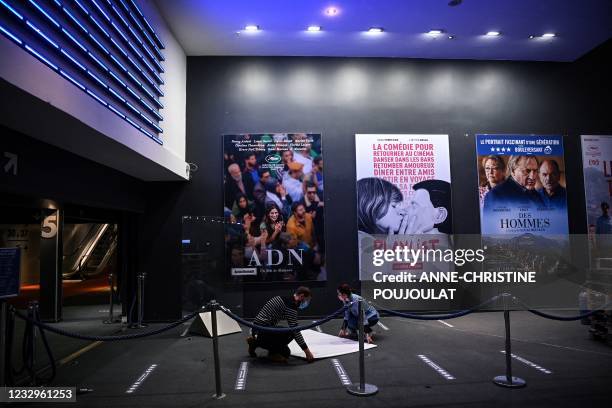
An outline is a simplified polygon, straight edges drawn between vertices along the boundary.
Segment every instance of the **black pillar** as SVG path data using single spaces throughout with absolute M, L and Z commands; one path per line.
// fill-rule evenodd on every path
M 40 315 L 42 320 L 56 322 L 61 320 L 62 316 L 62 263 L 63 251 L 62 244 L 63 222 L 63 211 L 59 209 L 44 209 L 42 212 L 40 254 Z

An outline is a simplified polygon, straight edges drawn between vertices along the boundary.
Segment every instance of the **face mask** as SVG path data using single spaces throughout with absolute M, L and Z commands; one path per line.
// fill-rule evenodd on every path
M 301 310 L 305 309 L 309 306 L 310 302 L 310 299 L 306 299 L 299 304 L 298 308 Z

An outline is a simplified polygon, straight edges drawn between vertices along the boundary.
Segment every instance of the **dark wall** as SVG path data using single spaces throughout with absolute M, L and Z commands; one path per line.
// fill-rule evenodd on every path
M 592 81 L 592 71 L 603 73 L 609 66 L 600 58 L 572 63 L 401 60 L 387 59 L 189 57 L 188 61 L 187 128 L 187 161 L 198 164 L 199 170 L 185 188 L 178 214 L 222 215 L 222 134 L 237 133 L 309 131 L 322 133 L 325 162 L 326 192 L 325 197 L 328 282 L 315 286 L 311 313 L 320 314 L 334 310 L 339 305 L 335 297 L 335 289 L 340 282 L 357 283 L 357 248 L 354 133 L 449 133 L 453 192 L 455 233 L 479 233 L 479 223 L 474 133 L 521 133 L 564 134 L 571 233 L 586 233 L 579 135 L 612 132 L 612 117 L 602 108 L 610 94 L 601 92 L 601 88 L 609 85 L 609 78 Z M 264 285 L 244 287 L 245 315 L 252 315 L 267 298 L 281 291 L 291 291 L 294 285 Z M 215 279 L 218 293 L 238 289 L 222 283 L 225 271 L 218 267 L 209 274 Z M 216 245 L 223 245 L 221 239 L 211 241 Z M 597 52 L 610 55 L 609 48 Z

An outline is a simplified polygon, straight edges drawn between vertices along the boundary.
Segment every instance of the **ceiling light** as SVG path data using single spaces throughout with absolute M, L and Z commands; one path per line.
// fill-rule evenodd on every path
M 486 33 L 486 36 L 495 37 L 495 36 L 499 36 L 501 33 L 498 31 L 490 31 Z
M 321 31 L 321 27 L 320 26 L 312 25 L 310 26 L 308 26 L 307 31 L 312 32 L 317 32 Z
M 443 33 L 443 30 L 439 29 L 433 29 L 428 32 L 429 35 L 435 36 L 439 35 Z
M 257 25 L 249 25 L 245 26 L 244 30 L 248 32 L 255 32 L 259 30 L 259 26 Z
M 556 37 L 556 34 L 554 33 L 546 33 L 541 36 L 544 38 L 551 38 Z
M 377 27 L 371 27 L 370 29 L 369 27 L 368 33 L 375 34 L 381 33 L 383 32 L 383 28 Z
M 335 16 L 339 14 L 339 10 L 337 7 L 333 7 L 333 6 L 325 9 L 325 14 L 329 16 Z
M 452 39 L 451 40 L 456 38 L 454 37 L 456 36 L 450 35 L 449 34 L 448 39 Z
M 533 35 L 529 35 L 529 39 L 533 39 L 536 37 Z

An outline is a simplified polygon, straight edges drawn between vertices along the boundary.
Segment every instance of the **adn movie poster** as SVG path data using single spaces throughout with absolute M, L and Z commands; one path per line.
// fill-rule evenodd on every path
M 448 135 L 390 134 L 357 134 L 355 138 L 356 149 L 357 203 L 360 264 L 360 280 L 371 280 L 373 273 L 381 268 L 373 268 L 371 261 L 372 250 L 394 248 L 398 247 L 443 249 L 449 247 L 449 236 L 452 232 L 451 181 L 449 155 Z M 447 265 L 424 265 L 420 262 L 414 265 L 396 262 L 387 265 L 393 272 L 445 269 Z
M 587 223 L 591 246 L 598 258 L 609 258 L 612 253 L 612 218 L 610 212 L 612 201 L 612 136 L 601 136 L 583 135 L 581 139 L 583 160 Z
M 323 160 L 320 134 L 302 133 L 269 133 L 224 135 L 224 209 L 226 220 L 226 254 L 229 276 L 233 279 L 240 279 L 245 282 L 326 280 L 324 220 L 324 183 Z
M 567 200 L 564 155 L 562 135 L 492 135 L 480 134 L 476 136 L 481 222 L 481 231 L 486 249 L 487 270 L 515 270 L 536 271 L 540 278 L 565 272 L 568 266 L 564 256 L 569 253 Z

